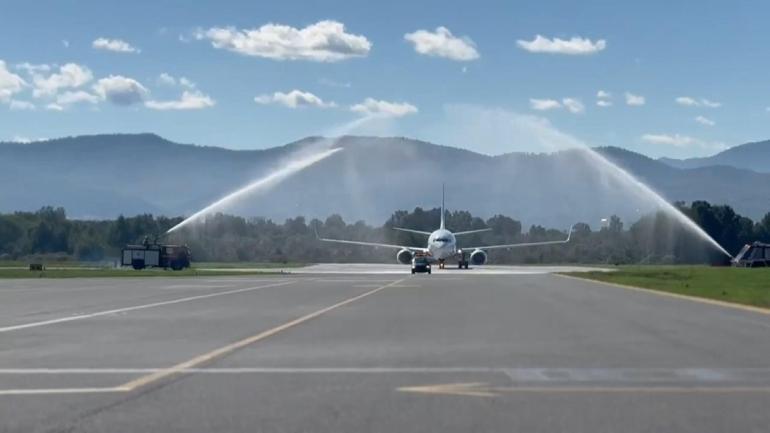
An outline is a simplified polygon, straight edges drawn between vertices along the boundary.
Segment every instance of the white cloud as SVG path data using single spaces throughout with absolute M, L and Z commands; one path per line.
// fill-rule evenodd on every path
M 594 42 L 587 38 L 573 37 L 569 40 L 565 40 L 557 38 L 549 39 L 538 34 L 532 41 L 518 40 L 517 45 L 524 50 L 535 53 L 567 54 L 568 55 L 582 55 L 593 54 L 606 49 L 606 41 L 601 39 Z
M 557 110 L 564 108 L 574 114 L 579 114 L 585 112 L 585 106 L 579 99 L 573 98 L 564 98 L 560 101 L 553 99 L 540 99 L 530 98 L 530 108 L 534 110 L 541 111 Z
M 310 107 L 323 108 L 329 108 L 337 106 L 334 102 L 326 102 L 317 96 L 309 92 L 305 92 L 295 89 L 287 93 L 276 92 L 271 95 L 266 94 L 255 97 L 254 101 L 259 104 L 277 104 L 292 108 Z
M 701 107 L 712 108 L 719 108 L 722 104 L 718 102 L 711 101 L 705 98 L 696 99 L 692 97 L 686 96 L 680 96 L 675 99 L 676 103 L 683 106 Z
M 405 39 L 413 43 L 416 52 L 425 55 L 446 58 L 457 61 L 468 61 L 480 58 L 474 43 L 468 36 L 460 37 L 453 36 L 448 28 L 441 26 L 436 28 L 435 33 L 428 30 L 418 30 L 412 33 L 408 33 L 404 35 Z
M 140 83 L 133 79 L 122 76 L 109 75 L 109 77 L 100 79 L 93 87 L 97 95 L 103 100 L 107 100 L 117 105 L 126 106 L 142 102 L 149 91 Z
M 404 102 L 390 102 L 382 100 L 376 100 L 372 98 L 367 98 L 361 103 L 350 106 L 350 110 L 367 116 L 386 117 L 400 117 L 412 114 L 417 113 L 418 109 L 414 105 Z
M 563 108 L 560 102 L 556 100 L 550 99 L 538 99 L 530 98 L 529 100 L 531 109 L 539 111 L 544 111 L 558 109 Z
M 192 91 L 185 90 L 179 100 L 165 101 L 158 101 L 150 100 L 145 103 L 146 107 L 156 110 L 189 110 L 202 109 L 214 106 L 216 102 L 210 97 L 196 90 Z
M 596 101 L 596 105 L 604 108 L 609 107 L 613 105 L 612 101 L 602 99 Z
M 35 105 L 29 101 L 17 100 L 11 99 L 9 103 L 9 109 L 13 111 L 28 111 L 35 110 Z
M 716 123 L 712 120 L 703 116 L 698 115 L 694 120 L 699 123 L 706 126 L 714 126 L 715 124 Z
M 26 73 L 31 74 L 44 72 L 48 72 L 51 70 L 51 66 L 47 64 L 33 64 L 28 62 L 25 62 L 14 65 L 16 69 L 25 71 Z
M 50 74 L 46 77 L 41 74 L 33 74 L 34 89 L 33 92 L 33 97 L 50 96 L 55 95 L 60 89 L 71 88 L 77 88 L 89 82 L 93 79 L 93 75 L 89 68 L 73 63 L 68 63 L 59 67 L 59 72 Z
M 6 102 L 10 100 L 13 95 L 21 91 L 26 86 L 26 82 L 19 76 L 11 72 L 7 69 L 6 64 L 3 60 L 0 60 L 0 102 Z
M 196 84 L 187 78 L 183 76 L 178 78 L 178 79 L 173 76 L 165 72 L 160 74 L 157 80 L 159 84 L 173 86 L 179 85 L 186 88 L 191 89 L 196 89 Z
M 167 73 L 164 72 L 159 75 L 158 79 L 158 83 L 173 86 L 177 85 L 177 81 L 174 77 Z
M 712 150 L 722 150 L 726 148 L 725 144 L 721 142 L 709 142 L 686 135 L 674 134 L 644 134 L 641 138 L 642 140 L 652 144 L 657 144 L 670 145 L 676 147 L 682 148 L 697 147 Z
M 626 91 L 625 96 L 625 100 L 627 105 L 632 106 L 640 106 L 645 105 L 646 101 L 645 97 L 640 95 L 636 95 Z
M 109 39 L 100 37 L 92 42 L 92 46 L 94 49 L 114 52 L 121 53 L 140 53 L 141 50 L 133 46 L 127 42 L 119 39 Z
M 586 110 L 583 104 L 580 100 L 572 98 L 562 98 L 562 103 L 565 108 L 572 113 L 577 114 L 583 113 Z
M 689 136 L 677 134 L 645 134 L 641 137 L 643 141 L 654 144 L 661 144 L 672 145 L 678 147 L 686 147 L 698 143 L 698 140 Z
M 179 83 L 181 86 L 186 87 L 189 89 L 194 89 L 196 88 L 196 84 L 187 78 L 183 76 L 179 78 Z
M 58 104 L 54 103 L 50 103 L 46 105 L 46 110 L 53 111 L 63 111 L 64 109 L 64 107 Z
M 56 105 L 66 108 L 67 106 L 79 103 L 87 103 L 96 104 L 99 100 L 98 96 L 88 92 L 81 90 L 75 91 L 66 91 L 56 96 Z
M 277 60 L 305 60 L 323 62 L 334 62 L 368 55 L 372 45 L 365 36 L 346 33 L 344 23 L 328 20 L 324 20 L 300 29 L 289 26 L 270 23 L 264 25 L 257 29 L 248 29 L 240 30 L 233 27 L 215 28 L 197 32 L 196 39 L 209 39 L 215 48 L 224 49 L 245 55 L 261 57 Z
M 609 92 L 602 90 L 598 90 L 600 91 L 597 91 L 596 97 L 600 99 L 610 99 L 612 96 L 613 95 Z
M 677 104 L 685 106 L 697 106 L 700 104 L 695 99 L 690 97 L 683 96 L 681 97 L 677 97 L 675 100 Z

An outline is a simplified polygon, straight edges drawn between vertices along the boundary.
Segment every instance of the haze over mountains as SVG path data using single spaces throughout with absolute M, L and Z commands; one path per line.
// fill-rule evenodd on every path
M 770 173 L 770 140 L 765 141 L 748 143 L 730 148 L 710 157 L 692 158 L 680 160 L 681 159 L 660 158 L 661 161 L 674 167 L 683 168 L 695 168 L 719 165 L 728 166 L 747 169 L 759 172 Z
M 379 225 L 396 209 L 430 208 L 440 205 L 441 182 L 446 182 L 448 208 L 468 210 L 482 218 L 503 213 L 528 223 L 561 228 L 579 220 L 597 226 L 600 219 L 615 213 L 630 223 L 652 208 L 588 159 L 583 151 L 571 150 L 548 154 L 514 153 L 491 157 L 466 150 L 403 138 L 343 137 L 334 144 L 345 149 L 281 184 L 268 193 L 250 196 L 225 212 L 278 219 L 300 215 L 323 218 L 336 212 L 351 221 L 362 219 Z M 152 134 L 122 134 L 72 137 L 25 144 L 0 142 L 0 212 L 37 209 L 45 205 L 64 206 L 71 217 L 104 218 L 142 213 L 188 215 L 246 183 L 264 175 L 306 145 L 322 139 L 312 138 L 265 150 L 238 150 L 177 144 Z M 759 155 L 770 155 L 770 141 L 739 146 L 713 157 L 694 160 L 656 160 L 617 147 L 597 149 L 672 201 L 706 200 L 716 204 L 729 204 L 742 214 L 757 220 L 766 212 L 770 196 L 770 177 L 769 162 L 762 164 Z

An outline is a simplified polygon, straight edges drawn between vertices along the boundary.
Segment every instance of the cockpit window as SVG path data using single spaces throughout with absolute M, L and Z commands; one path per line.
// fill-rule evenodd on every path
M 451 240 L 448 238 L 437 238 L 436 237 L 435 242 L 448 242 Z

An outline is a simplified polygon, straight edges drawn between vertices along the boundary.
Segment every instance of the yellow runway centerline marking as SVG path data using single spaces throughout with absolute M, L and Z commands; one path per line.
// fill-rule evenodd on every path
M 372 295 L 384 289 L 402 282 L 404 278 L 378 287 L 364 293 L 347 299 L 330 306 L 290 321 L 278 326 L 214 350 L 168 368 L 136 379 L 119 386 L 118 388 L 130 391 L 153 383 L 170 376 L 178 374 L 202 364 L 209 362 L 245 347 L 320 316 L 331 311 Z

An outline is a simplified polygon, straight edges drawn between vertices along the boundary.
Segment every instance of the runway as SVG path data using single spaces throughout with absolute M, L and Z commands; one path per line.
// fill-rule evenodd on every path
M 442 270 L 442 274 L 475 275 L 521 275 L 578 272 L 599 271 L 611 271 L 611 268 L 563 265 L 494 265 L 472 266 L 467 269 L 458 269 L 456 264 L 447 264 L 446 268 Z M 343 263 L 325 263 L 299 267 L 275 268 L 265 268 L 264 271 L 277 271 L 289 274 L 313 275 L 318 274 L 345 274 L 402 275 L 409 270 L 409 266 L 398 264 Z M 226 268 L 230 272 L 234 271 L 253 272 L 255 268 Z M 212 271 L 223 270 L 223 268 L 206 268 L 205 271 Z M 432 269 L 438 269 L 438 265 L 434 264 Z
M 473 273 L 436 270 L 433 275 L 408 275 L 403 267 L 400 274 L 323 272 L 253 277 L 66 279 L 0 280 L 0 432 L 258 431 L 263 432 L 433 432 L 502 431 L 553 432 L 681 432 L 766 431 L 770 417 L 770 315 L 567 278 L 545 272 Z

